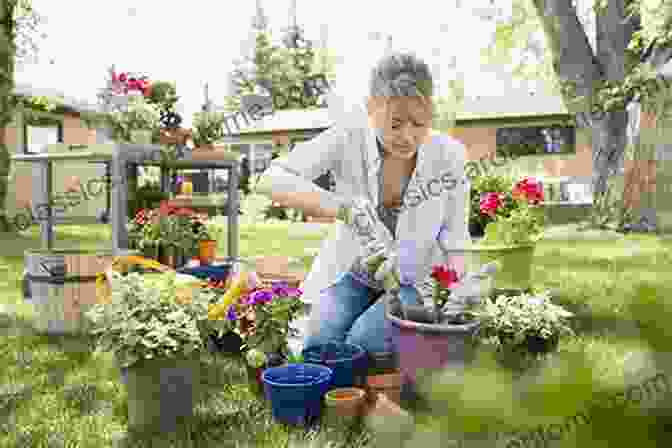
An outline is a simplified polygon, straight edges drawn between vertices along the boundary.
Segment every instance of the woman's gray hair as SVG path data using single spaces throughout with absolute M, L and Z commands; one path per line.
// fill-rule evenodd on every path
M 395 52 L 384 57 L 378 62 L 372 72 L 369 91 L 371 97 L 380 97 L 417 96 L 431 99 L 433 95 L 433 79 L 428 65 L 413 53 L 407 53 Z

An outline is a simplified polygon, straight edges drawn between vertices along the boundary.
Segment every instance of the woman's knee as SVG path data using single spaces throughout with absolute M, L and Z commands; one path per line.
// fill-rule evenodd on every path
M 417 289 L 413 286 L 402 286 L 399 291 L 399 297 L 401 301 L 404 305 L 410 305 L 417 304 L 421 302 L 421 298 L 419 293 Z
M 361 346 L 369 353 L 384 352 L 390 350 L 390 326 L 386 319 L 384 312 L 384 303 L 380 300 L 372 306 L 356 320 L 348 334 L 345 341 L 349 343 Z

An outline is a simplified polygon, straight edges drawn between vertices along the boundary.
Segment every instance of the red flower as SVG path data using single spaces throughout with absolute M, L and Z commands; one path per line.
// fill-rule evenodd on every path
M 446 265 L 437 265 L 432 268 L 432 272 L 431 277 L 437 281 L 438 281 L 441 287 L 448 289 L 458 282 L 459 278 L 457 272 Z
M 118 80 L 123 83 L 127 81 L 127 77 L 128 78 L 126 73 L 122 73 L 118 76 Z
M 527 177 L 516 183 L 512 191 L 512 196 L 516 199 L 525 199 L 529 202 L 536 205 L 544 200 L 543 188 L 540 182 L 537 181 L 533 178 Z
M 163 216 L 167 216 L 173 213 L 175 209 L 176 208 L 172 206 L 166 201 L 161 201 L 159 208 L 159 215 Z
M 183 216 L 190 217 L 195 215 L 195 214 L 194 210 L 187 208 L 176 208 L 173 210 L 173 214 L 179 216 Z
M 503 205 L 503 195 L 499 193 L 494 193 L 485 193 L 482 197 L 480 201 L 480 209 L 481 213 L 486 214 L 493 217 L 498 209 Z

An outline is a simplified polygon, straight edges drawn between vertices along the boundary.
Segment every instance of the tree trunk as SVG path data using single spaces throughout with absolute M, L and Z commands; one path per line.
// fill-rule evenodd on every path
M 12 0 L 0 0 L 0 126 L 3 130 L 0 142 L 0 232 L 6 232 L 11 229 L 6 214 L 6 206 L 11 160 L 9 151 L 5 143 L 4 129 L 12 120 L 14 109 L 12 98 L 14 86 L 14 62 L 15 58 L 14 23 L 13 17 L 16 6 L 16 2 Z
M 552 52 L 554 71 L 560 80 L 574 83 L 574 90 L 563 90 L 563 99 L 570 112 L 576 114 L 577 126 L 589 128 L 592 136 L 593 170 L 593 190 L 596 197 L 606 193 L 607 179 L 618 172 L 626 149 L 628 116 L 626 109 L 611 111 L 607 113 L 593 113 L 591 106 L 595 83 L 601 81 L 623 82 L 626 74 L 626 49 L 633 35 L 640 27 L 639 16 L 626 20 L 625 7 L 629 0 L 609 0 L 606 9 L 596 16 L 596 50 L 592 49 L 584 29 L 579 20 L 575 9 L 569 0 L 533 0 L 536 11 L 543 24 L 544 31 Z

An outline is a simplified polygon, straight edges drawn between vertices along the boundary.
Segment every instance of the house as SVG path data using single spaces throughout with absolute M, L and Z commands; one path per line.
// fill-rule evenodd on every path
M 581 182 L 590 182 L 592 161 L 589 139 L 584 133 L 576 131 L 572 118 L 559 97 L 551 95 L 508 90 L 505 97 L 477 97 L 467 98 L 457 115 L 455 125 L 450 129 L 440 129 L 466 144 L 469 159 L 475 161 L 493 156 L 503 149 L 516 151 L 519 146 L 528 152 L 520 152 L 521 158 L 513 163 L 519 171 L 559 182 L 573 178 Z M 309 140 L 332 125 L 327 109 L 289 110 L 280 111 L 234 133 L 228 140 L 234 149 L 250 153 L 256 147 L 254 154 L 260 157 L 278 147 L 289 146 L 300 141 Z M 527 144 L 512 144 L 512 139 L 527 139 Z M 545 137 L 549 144 L 543 143 Z M 558 134 L 554 140 L 554 133 Z
M 7 147 L 11 155 L 43 152 L 46 145 L 53 145 L 50 149 L 64 151 L 72 145 L 93 145 L 99 142 L 98 136 L 95 129 L 89 129 L 80 116 L 83 111 L 95 110 L 84 101 L 68 97 L 59 92 L 47 89 L 41 89 L 25 84 L 16 84 L 15 94 L 25 97 L 45 97 L 57 105 L 51 112 L 18 109 L 13 122 L 2 130 L 0 137 Z M 6 205 L 8 215 L 12 216 L 29 206 L 35 211 L 40 178 L 40 170 L 38 166 L 28 163 L 13 163 L 11 167 Z M 75 175 L 84 181 L 88 179 L 99 178 L 104 174 L 104 166 L 83 162 L 72 162 L 62 167 L 57 164 L 53 174 L 53 192 L 62 193 L 68 189 L 71 178 Z M 62 216 L 57 216 L 57 222 L 66 221 L 94 221 L 99 211 L 105 207 L 105 197 L 102 195 L 81 204 Z

